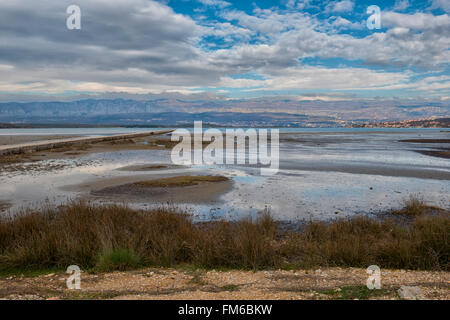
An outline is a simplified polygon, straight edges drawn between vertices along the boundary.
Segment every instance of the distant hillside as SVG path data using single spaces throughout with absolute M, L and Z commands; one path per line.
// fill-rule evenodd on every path
M 48 123 L 53 124 L 102 125 L 112 124 L 119 125 L 130 125 L 171 126 L 184 125 L 195 120 L 200 120 L 216 125 L 251 126 L 343 126 L 353 123 L 362 124 L 436 117 L 443 118 L 450 116 L 450 106 L 448 102 L 437 102 L 422 104 L 418 102 L 403 103 L 392 101 L 323 101 L 319 100 L 309 101 L 301 101 L 293 97 L 273 97 L 249 99 L 196 99 L 192 97 L 154 96 L 150 99 L 138 100 L 118 98 L 114 99 L 88 99 L 72 101 L 34 102 L 10 102 L 0 103 L 0 123 L 19 124 L 25 124 Z
M 183 127 L 192 126 L 195 121 L 203 121 L 204 125 L 217 126 L 252 127 L 270 126 L 275 127 L 302 127 L 306 126 L 321 127 L 339 126 L 340 122 L 331 117 L 321 116 L 308 116 L 299 114 L 277 113 L 260 113 L 216 112 L 188 113 L 184 112 L 165 112 L 163 113 L 141 113 L 125 114 L 101 115 L 87 117 L 83 116 L 49 117 L 36 116 L 32 117 L 15 117 L 14 123 L 6 123 L 0 124 L 0 127 L 31 127 L 37 124 L 44 124 L 47 126 L 54 126 L 73 125 L 80 126 L 80 124 L 93 126 L 116 125 L 141 126 L 150 126 L 154 127 L 175 126 Z

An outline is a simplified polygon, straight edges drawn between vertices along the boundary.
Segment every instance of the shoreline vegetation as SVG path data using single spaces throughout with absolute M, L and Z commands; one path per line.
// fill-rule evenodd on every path
M 306 269 L 323 267 L 362 268 L 375 264 L 381 268 L 419 270 L 450 271 L 450 248 L 449 243 L 450 217 L 448 211 L 427 206 L 422 199 L 413 196 L 406 201 L 403 209 L 387 213 L 382 219 L 374 219 L 366 216 L 322 222 L 308 221 L 299 230 L 293 231 L 284 230 L 267 212 L 261 212 L 256 219 L 194 223 L 189 215 L 175 208 L 167 207 L 151 210 L 135 210 L 123 205 L 97 205 L 82 201 L 72 202 L 62 206 L 23 210 L 12 216 L 3 215 L 0 219 L 0 274 L 5 275 L 32 272 L 43 270 L 63 270 L 74 263 L 90 273 L 132 270 L 148 267 L 189 267 L 203 269 L 275 270 Z

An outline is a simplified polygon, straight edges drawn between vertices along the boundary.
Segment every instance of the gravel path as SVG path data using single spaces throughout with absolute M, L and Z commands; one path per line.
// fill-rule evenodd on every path
M 0 278 L 0 298 L 5 299 L 185 299 L 223 299 L 228 300 L 253 299 L 400 299 L 398 291 L 401 286 L 412 286 L 420 288 L 421 294 L 417 299 L 450 299 L 450 272 L 433 272 L 394 270 L 381 270 L 381 290 L 367 290 L 366 285 L 367 275 L 365 269 L 349 268 L 329 268 L 325 269 L 290 271 L 219 271 L 186 270 L 174 269 L 147 269 L 135 271 L 98 274 L 81 274 L 81 290 L 68 290 L 65 285 L 68 275 L 64 273 L 50 274 L 29 278 L 23 276 Z

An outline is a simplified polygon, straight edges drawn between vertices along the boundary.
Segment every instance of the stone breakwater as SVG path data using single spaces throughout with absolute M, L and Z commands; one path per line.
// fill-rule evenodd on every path
M 72 138 L 50 141 L 45 141 L 11 145 L 0 146 L 0 155 L 22 154 L 54 149 L 55 148 L 65 147 L 69 147 L 77 145 L 82 145 L 90 143 L 97 143 L 104 142 L 117 141 L 129 139 L 138 138 L 155 135 L 161 135 L 169 133 L 174 130 L 165 130 L 163 131 L 155 131 L 138 133 L 124 134 L 119 134 L 110 136 L 92 137 L 84 137 Z

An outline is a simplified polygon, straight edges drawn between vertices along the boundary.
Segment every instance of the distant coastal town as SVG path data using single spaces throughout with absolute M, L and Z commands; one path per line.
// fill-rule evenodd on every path
M 375 123 L 357 124 L 351 125 L 351 127 L 360 128 L 450 128 L 450 118 L 438 118 L 434 119 L 422 119 L 414 120 L 392 121 L 381 122 Z

